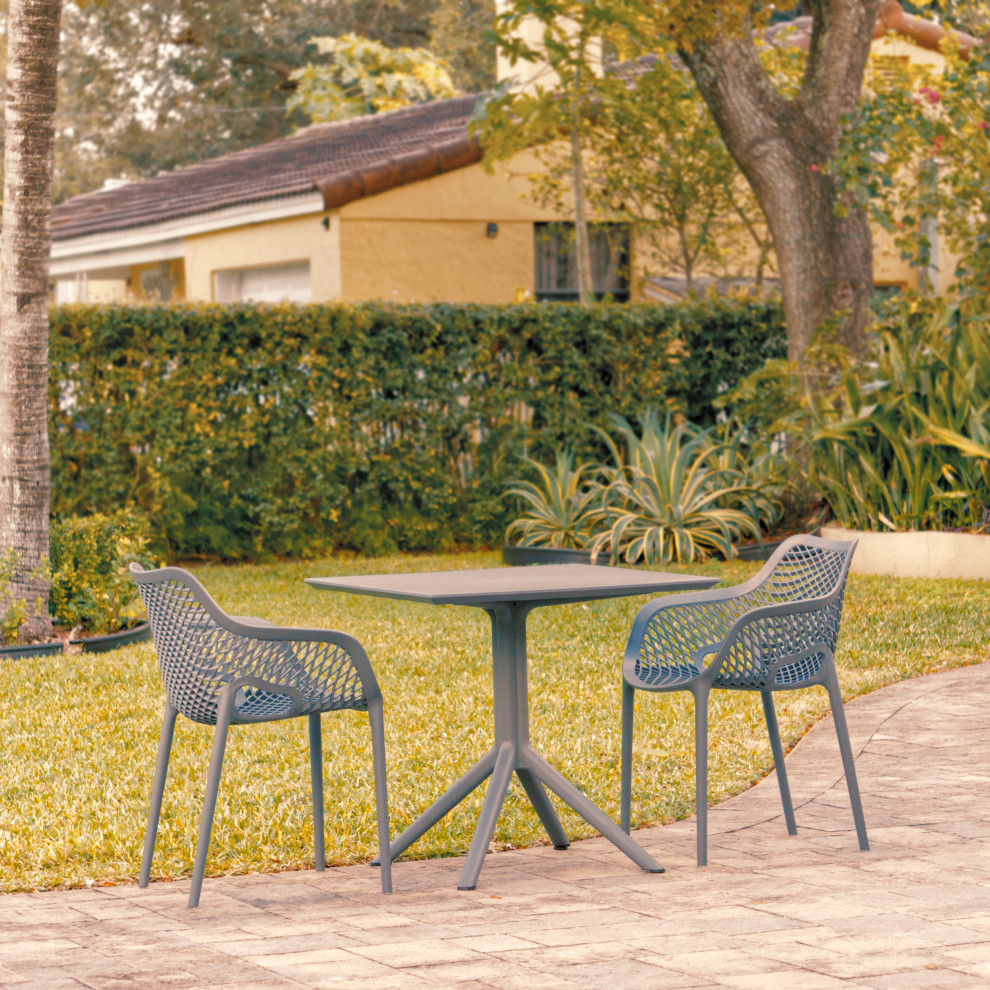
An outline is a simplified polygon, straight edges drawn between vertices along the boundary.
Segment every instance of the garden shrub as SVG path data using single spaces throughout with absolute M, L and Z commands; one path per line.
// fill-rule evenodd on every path
M 54 510 L 61 515 L 95 513 L 112 506 L 136 508 L 152 521 L 162 551 L 170 556 L 254 559 L 283 555 L 310 556 L 338 546 L 373 552 L 436 550 L 498 541 L 513 511 L 502 495 L 526 455 L 546 460 L 565 445 L 581 458 L 604 454 L 593 428 L 614 413 L 631 417 L 647 406 L 660 406 L 702 426 L 715 422 L 714 399 L 746 374 L 786 351 L 781 306 L 768 301 L 708 300 L 683 306 L 527 304 L 514 306 L 345 304 L 298 306 L 215 305 L 71 306 L 52 310 L 50 407 Z
M 120 511 L 109 515 L 99 513 L 84 517 L 53 518 L 50 527 L 50 563 L 51 577 L 49 611 L 55 624 L 69 629 L 78 628 L 91 633 L 112 633 L 132 625 L 141 610 L 132 608 L 137 598 L 137 589 L 127 570 L 128 565 L 133 559 L 147 566 L 151 563 L 147 555 L 150 534 L 147 520 L 135 512 Z
M 960 530 L 986 531 L 990 518 L 990 427 L 990 317 L 962 317 L 953 302 L 906 298 L 888 309 L 873 338 L 871 360 L 848 363 L 831 389 L 823 389 L 810 405 L 811 421 L 809 479 L 823 494 L 833 517 L 844 527 L 873 531 Z

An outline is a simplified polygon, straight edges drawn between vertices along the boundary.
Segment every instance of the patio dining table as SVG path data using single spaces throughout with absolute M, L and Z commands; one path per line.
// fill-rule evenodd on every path
M 396 858 L 467 797 L 491 775 L 491 779 L 457 888 L 461 890 L 474 890 L 514 771 L 555 848 L 564 849 L 570 842 L 543 786 L 548 788 L 645 871 L 661 874 L 663 867 L 539 753 L 530 743 L 527 677 L 526 618 L 537 607 L 664 592 L 704 590 L 716 583 L 716 578 L 581 564 L 530 566 L 355 576 L 306 578 L 307 583 L 318 588 L 439 605 L 465 605 L 483 609 L 491 617 L 494 715 L 494 745 L 391 843 L 392 858 Z

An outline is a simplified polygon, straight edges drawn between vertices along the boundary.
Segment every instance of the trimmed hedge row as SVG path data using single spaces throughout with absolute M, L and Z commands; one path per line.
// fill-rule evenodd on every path
M 651 405 L 674 407 L 695 423 L 712 422 L 714 396 L 786 349 L 781 308 L 773 302 L 709 301 L 678 307 L 644 305 L 394 306 L 382 304 L 290 306 L 217 305 L 60 307 L 52 310 L 50 409 L 54 512 L 82 514 L 133 506 L 147 512 L 171 557 L 208 556 L 230 559 L 312 555 L 337 546 L 373 553 L 499 542 L 511 509 L 501 495 L 525 455 L 548 459 L 565 444 L 581 457 L 600 454 L 590 423 L 601 423 L 610 411 L 630 416 Z

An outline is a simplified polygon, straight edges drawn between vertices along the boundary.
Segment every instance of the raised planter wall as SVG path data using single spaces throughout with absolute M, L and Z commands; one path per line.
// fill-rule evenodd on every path
M 859 541 L 851 566 L 852 573 L 909 577 L 971 579 L 990 579 L 990 535 L 981 534 L 921 531 L 915 532 L 872 532 L 849 530 L 839 527 L 822 527 L 821 536 L 826 539 Z
M 591 551 L 582 549 L 504 545 L 502 549 L 502 563 L 517 566 L 539 564 L 555 564 L 566 563 L 591 564 Z M 610 563 L 607 553 L 601 553 L 596 563 L 606 566 Z

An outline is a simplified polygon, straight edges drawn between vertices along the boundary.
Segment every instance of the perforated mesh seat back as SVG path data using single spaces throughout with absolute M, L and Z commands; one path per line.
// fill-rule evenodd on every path
M 659 689 L 676 686 L 697 676 L 726 644 L 712 686 L 741 689 L 799 686 L 816 677 L 824 658 L 823 649 L 833 656 L 836 647 L 846 579 L 853 546 L 804 537 L 787 542 L 758 576 L 738 590 L 697 596 L 701 600 L 663 606 L 647 621 L 632 674 L 644 685 Z M 754 616 L 727 645 L 725 641 L 733 625 L 749 613 L 773 606 L 772 614 Z
M 319 639 L 287 639 L 273 627 L 259 626 L 257 635 L 245 635 L 224 627 L 230 621 L 195 579 L 177 567 L 156 571 L 132 572 L 150 620 L 162 676 L 170 703 L 189 720 L 204 724 L 216 724 L 220 691 L 234 680 L 247 680 L 236 690 L 232 723 L 267 721 L 303 714 L 351 708 L 366 709 L 368 700 L 363 682 L 349 652 L 339 644 Z M 281 634 L 280 638 L 265 638 L 266 630 L 270 635 Z

